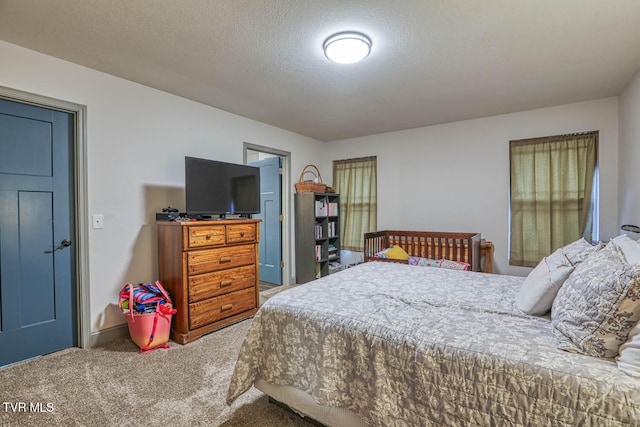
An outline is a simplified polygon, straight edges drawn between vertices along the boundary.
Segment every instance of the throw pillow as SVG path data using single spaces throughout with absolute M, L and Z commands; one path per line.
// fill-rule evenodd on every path
M 597 357 L 611 358 L 617 355 L 621 344 L 627 341 L 630 330 L 640 320 L 640 265 L 629 265 L 615 244 L 608 244 L 605 248 L 591 254 L 588 258 L 578 265 L 560 289 L 552 305 L 551 318 L 555 334 L 559 341 L 558 347 L 563 350 L 577 352 Z
M 396 245 L 391 248 L 384 250 L 382 255 L 379 257 L 386 258 L 404 260 L 408 260 L 409 256 L 405 250 L 400 247 Z M 375 255 L 378 256 L 378 254 Z
M 468 263 L 443 259 L 442 261 L 441 259 L 440 267 L 442 268 L 458 270 L 465 270 L 463 271 L 469 270 L 470 266 Z
M 583 237 L 578 240 L 567 245 L 562 248 L 564 254 L 570 262 L 574 267 L 586 260 L 588 256 L 592 253 L 596 252 L 605 246 L 601 243 L 594 245 L 585 240 Z
M 634 240 L 623 234 L 611 240 L 621 251 L 625 257 L 626 261 L 630 264 L 640 264 L 640 243 Z
M 525 280 L 516 297 L 516 306 L 522 311 L 528 314 L 535 315 L 539 315 L 544 314 L 550 310 L 553 302 L 558 292 L 562 285 L 572 272 L 574 268 L 564 254 L 562 248 L 560 248 L 544 259 L 530 273 Z
M 412 265 L 430 267 L 434 267 L 439 268 L 441 263 L 441 260 L 430 259 L 422 257 L 417 257 L 411 256 L 409 259 L 409 264 Z
M 616 359 L 617 364 L 619 369 L 631 376 L 640 377 L 640 322 L 638 322 L 632 329 L 629 334 L 628 339 L 625 343 L 620 346 L 619 355 Z
M 374 257 L 379 258 L 385 258 L 387 257 L 386 254 L 391 248 L 387 248 L 374 254 Z

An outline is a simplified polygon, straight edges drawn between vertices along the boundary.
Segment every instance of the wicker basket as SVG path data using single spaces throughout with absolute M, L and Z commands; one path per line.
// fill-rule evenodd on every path
M 305 165 L 300 175 L 299 180 L 295 185 L 296 193 L 315 192 L 325 192 L 327 185 L 322 183 L 322 179 L 320 173 L 318 169 L 315 165 Z M 311 180 L 303 180 L 304 174 L 308 172 L 313 173 L 317 176 L 319 182 L 315 182 Z M 315 169 L 315 174 L 312 170 L 308 170 L 309 167 Z

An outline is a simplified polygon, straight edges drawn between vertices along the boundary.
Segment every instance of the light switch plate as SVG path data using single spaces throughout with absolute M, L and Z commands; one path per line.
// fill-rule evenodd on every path
M 103 229 L 104 227 L 104 215 L 102 214 L 93 214 L 92 219 L 92 225 L 93 229 Z

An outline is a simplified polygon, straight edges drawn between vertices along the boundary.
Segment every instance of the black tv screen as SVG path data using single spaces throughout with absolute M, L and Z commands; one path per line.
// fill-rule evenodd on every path
M 198 215 L 203 216 L 233 214 L 254 214 L 260 212 L 260 169 L 257 167 L 189 157 L 185 157 L 185 179 L 186 213 L 190 215 Z

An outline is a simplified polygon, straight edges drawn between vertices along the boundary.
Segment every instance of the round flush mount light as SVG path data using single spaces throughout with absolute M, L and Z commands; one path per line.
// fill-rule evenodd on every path
M 371 40 L 364 34 L 356 32 L 341 32 L 331 36 L 324 42 L 323 47 L 326 57 L 333 62 L 344 64 L 349 64 L 358 62 L 364 59 L 370 54 L 371 48 Z

